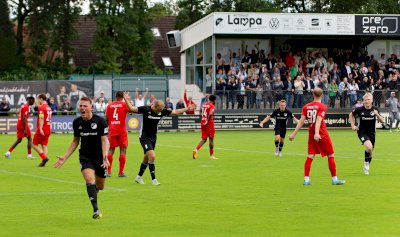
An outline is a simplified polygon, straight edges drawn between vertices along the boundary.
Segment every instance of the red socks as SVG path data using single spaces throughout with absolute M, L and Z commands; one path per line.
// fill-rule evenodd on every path
M 212 148 L 210 148 L 210 156 L 213 156 L 214 152 L 214 149 Z
M 307 157 L 305 162 L 304 169 L 304 176 L 310 176 L 310 172 L 311 166 L 313 159 L 312 159 L 308 157 Z
M 28 149 L 28 155 L 31 155 L 32 154 L 31 149 Z M 11 152 L 11 151 L 10 150 L 10 152 Z
M 329 169 L 331 173 L 331 175 L 332 177 L 336 176 L 336 165 L 334 157 L 328 157 L 328 161 Z
M 107 173 L 110 174 L 111 174 L 111 169 L 113 160 L 113 156 L 110 154 L 108 154 L 107 157 L 107 159 L 109 163 L 109 165 L 107 169 Z
M 196 148 L 196 150 L 200 150 L 201 146 L 199 145 L 197 145 Z
M 126 161 L 126 155 L 120 155 L 119 160 L 119 165 L 120 163 L 119 170 L 119 174 L 123 174 L 124 173 L 124 169 Z
M 11 153 L 12 152 L 14 148 L 10 147 L 8 151 Z
M 43 160 L 47 158 L 45 154 L 44 153 L 40 153 L 39 155 L 41 158 Z

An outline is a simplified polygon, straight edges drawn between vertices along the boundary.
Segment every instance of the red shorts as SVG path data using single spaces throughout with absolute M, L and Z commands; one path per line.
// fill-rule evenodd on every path
M 32 144 L 33 143 L 35 145 L 43 145 L 47 146 L 50 135 L 44 135 L 44 136 L 38 133 L 35 133 L 33 140 Z
M 201 127 L 202 135 L 202 139 L 205 140 L 208 138 L 214 138 L 215 134 L 215 128 L 213 127 L 207 126 L 203 126 Z
M 108 137 L 110 145 L 110 148 L 121 147 L 127 147 L 128 145 L 128 136 L 126 135 L 115 136 L 111 136 L 109 135 Z
M 18 129 L 17 132 L 17 137 L 18 139 L 27 137 L 27 138 L 31 137 L 31 131 L 29 127 L 27 127 L 27 132 L 28 133 L 24 134 L 24 129 Z
M 321 138 L 318 142 L 315 141 L 313 136 L 308 138 L 308 154 L 310 155 L 317 154 L 321 154 L 321 156 L 325 156 L 329 155 L 334 154 L 334 151 L 332 142 L 329 136 Z

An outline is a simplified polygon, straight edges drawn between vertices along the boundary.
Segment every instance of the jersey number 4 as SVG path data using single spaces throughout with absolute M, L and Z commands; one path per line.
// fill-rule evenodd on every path
M 307 110 L 307 114 L 308 122 L 311 123 L 315 123 L 317 115 L 317 110 Z
M 114 121 L 118 121 L 118 116 L 117 109 L 115 108 L 113 114 L 113 118 L 116 120 Z

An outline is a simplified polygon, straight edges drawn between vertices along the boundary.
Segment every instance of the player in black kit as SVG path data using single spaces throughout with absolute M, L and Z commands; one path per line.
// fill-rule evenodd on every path
M 159 122 L 163 116 L 176 116 L 180 115 L 189 110 L 194 110 L 196 105 L 192 105 L 182 109 L 178 109 L 172 110 L 165 109 L 165 105 L 163 101 L 157 100 L 150 106 L 146 106 L 134 107 L 130 102 L 128 93 L 124 93 L 124 98 L 127 105 L 130 110 L 135 113 L 139 113 L 143 115 L 143 121 L 141 133 L 139 139 L 143 149 L 144 153 L 143 161 L 141 164 L 140 169 L 137 176 L 136 175 L 135 181 L 140 184 L 144 184 L 142 176 L 148 165 L 151 176 L 153 185 L 161 185 L 156 178 L 155 171 L 155 152 L 154 152 L 156 144 L 158 125 Z
M 108 133 L 108 129 L 106 121 L 101 117 L 92 113 L 92 102 L 90 98 L 86 97 L 82 97 L 80 100 L 79 109 L 81 116 L 77 118 L 73 121 L 74 138 L 69 147 L 63 156 L 57 156 L 58 160 L 54 165 L 55 168 L 60 168 L 73 153 L 81 141 L 81 146 L 79 150 L 79 159 L 81 167 L 81 172 L 86 183 L 87 191 L 90 200 L 94 210 L 93 219 L 100 219 L 102 216 L 97 204 L 97 192 L 104 189 L 107 168 L 109 164 L 107 158 L 109 146 L 107 135 Z
M 372 153 L 374 148 L 375 142 L 376 118 L 379 122 L 384 123 L 384 119 L 379 113 L 379 109 L 372 105 L 373 101 L 373 95 L 370 93 L 366 93 L 363 97 L 363 106 L 354 109 L 349 115 L 349 121 L 353 130 L 357 130 L 357 133 L 360 140 L 365 147 L 364 172 L 365 175 L 369 175 L 370 165 L 372 158 Z
M 284 100 L 280 100 L 279 103 L 279 109 L 274 110 L 271 114 L 267 116 L 264 120 L 259 123 L 260 127 L 263 127 L 265 123 L 267 123 L 271 118 L 275 118 L 275 125 L 274 129 L 275 133 L 275 153 L 274 151 L 275 156 L 277 156 L 281 157 L 282 155 L 282 151 L 284 144 L 284 139 L 286 134 L 287 124 L 288 119 L 291 118 L 293 119 L 294 123 L 298 123 L 298 119 L 286 108 L 286 101 Z

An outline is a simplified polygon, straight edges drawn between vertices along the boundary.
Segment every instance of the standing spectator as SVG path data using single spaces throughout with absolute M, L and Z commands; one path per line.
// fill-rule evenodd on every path
M 305 81 L 304 82 L 304 103 L 308 103 L 312 102 L 313 98 L 313 94 L 312 93 L 315 87 L 315 85 L 311 77 L 307 76 Z
M 148 88 L 146 88 L 146 90 L 143 96 L 140 92 L 139 94 L 139 90 L 140 89 L 136 88 L 135 93 L 135 106 L 144 106 L 145 104 L 145 100 L 148 94 Z
M 327 106 L 329 106 L 329 87 L 328 76 L 329 75 L 325 74 L 321 76 L 323 77 L 322 78 L 320 82 L 319 87 L 323 90 L 322 103 L 326 105 Z
M 234 109 L 236 103 L 236 99 L 238 87 L 238 81 L 235 76 L 236 75 L 231 75 L 227 84 L 226 89 L 227 93 L 226 108 L 229 109 L 229 103 L 231 103 L 231 108 Z
M 337 97 L 338 87 L 336 83 L 336 80 L 331 80 L 331 83 L 329 85 L 329 94 L 330 104 L 329 104 L 331 108 L 334 108 L 336 99 Z
M 395 128 L 399 128 L 400 118 L 399 110 L 400 106 L 400 105 L 397 98 L 395 96 L 395 92 L 391 92 L 390 97 L 387 101 L 386 99 L 386 104 L 389 108 L 389 125 L 391 129 L 394 122 L 395 119 L 397 121 L 395 127 Z
M 135 179 L 136 182 L 140 184 L 145 184 L 142 177 L 148 165 L 152 180 L 152 184 L 156 186 L 160 185 L 159 181 L 156 179 L 155 166 L 155 151 L 157 136 L 158 124 L 161 118 L 165 116 L 177 116 L 182 114 L 190 109 L 194 109 L 195 105 L 182 109 L 176 109 L 171 111 L 166 109 L 164 103 L 160 100 L 156 100 L 151 106 L 147 106 L 135 107 L 130 104 L 129 100 L 128 95 L 124 93 L 124 98 L 127 105 L 130 110 L 135 113 L 139 113 L 143 115 L 143 121 L 141 133 L 140 138 L 140 142 L 142 146 L 144 152 L 144 156 L 138 174 Z
M 382 79 L 384 79 L 383 77 L 379 77 L 377 81 L 375 82 L 374 87 L 375 89 L 373 93 L 374 102 L 374 106 L 378 107 L 379 109 L 382 100 L 383 98 L 383 92 L 382 92 L 384 88 L 384 83 Z
M 107 170 L 107 177 L 111 177 L 112 166 L 113 160 L 113 156 L 116 148 L 119 147 L 120 151 L 119 160 L 119 168 L 118 177 L 127 177 L 124 172 L 126 161 L 126 153 L 128 145 L 128 133 L 126 127 L 126 119 L 127 113 L 131 112 L 124 101 L 123 102 L 124 94 L 122 91 L 117 91 L 115 98 L 116 100 L 107 106 L 105 115 L 105 119 L 107 123 L 109 129 L 108 133 L 109 147 L 107 158 L 109 164 Z M 132 98 L 126 97 L 130 100 Z
M 286 68 L 289 69 L 293 67 L 295 62 L 295 59 L 291 51 L 286 55 L 285 60 Z
M 287 121 L 288 123 L 289 117 L 293 119 L 294 123 L 298 122 L 297 118 L 295 118 L 291 111 L 286 108 L 286 102 L 285 100 L 281 100 L 280 102 L 279 100 L 279 108 L 275 110 L 260 122 L 259 126 L 263 128 L 264 124 L 268 122 L 271 118 L 275 119 L 274 133 L 275 131 L 275 150 L 274 155 L 277 156 L 281 157 L 282 155 L 282 151 L 284 144 L 284 140 L 286 133 Z
M 8 111 L 10 111 L 10 105 L 5 96 L 3 96 L 1 101 L 0 104 L 0 116 L 8 116 Z
M 332 178 L 332 185 L 342 185 L 346 182 L 337 178 L 336 171 L 336 165 L 334 157 L 334 151 L 333 146 L 324 121 L 326 114 L 327 106 L 321 103 L 323 91 L 319 88 L 316 88 L 313 92 L 314 97 L 314 101 L 305 105 L 302 109 L 302 113 L 301 118 L 292 134 L 288 138 L 293 141 L 297 134 L 300 129 L 304 124 L 306 119 L 307 119 L 309 125 L 308 146 L 308 154 L 305 162 L 304 169 L 304 185 L 311 185 L 310 173 L 312 162 L 316 154 L 321 154 L 321 156 L 328 156 L 328 164 L 329 168 Z
M 28 122 L 30 111 L 30 106 L 32 106 L 33 105 L 35 101 L 34 97 L 28 97 L 27 99 L 27 103 L 23 104 L 20 108 L 20 109 L 17 122 L 17 139 L 8 150 L 5 154 L 4 154 L 6 158 L 10 158 L 12 152 L 22 140 L 22 139 L 26 137 L 28 142 L 27 143 L 27 153 L 28 153 L 27 157 L 28 159 L 32 159 L 31 149 L 32 145 L 31 132 Z
M 242 75 L 240 75 L 239 80 L 239 85 L 238 90 L 239 88 L 239 94 L 237 95 L 238 107 L 236 108 L 240 109 L 243 109 L 244 107 L 244 103 L 246 92 L 245 93 L 246 83 L 244 80 Z
M 98 99 L 97 97 L 97 101 L 96 99 L 97 102 L 101 97 L 103 101 L 106 105 L 108 102 L 108 100 L 105 96 L 105 95 L 104 91 L 100 91 L 100 95 Z
M 285 91 L 284 94 L 286 102 L 288 108 L 291 108 L 292 102 L 294 105 L 295 101 L 292 101 L 293 98 L 294 88 L 295 90 L 294 83 L 292 80 L 292 79 L 291 75 L 288 75 L 287 78 L 287 80 L 283 82 L 284 86 L 283 90 Z
M 83 91 L 79 90 L 78 91 L 78 86 L 75 84 L 71 84 L 71 90 L 68 97 L 70 101 L 71 105 L 73 109 L 73 110 L 77 110 L 77 106 L 79 101 L 82 97 L 86 97 L 86 95 Z
M 294 99 L 293 108 L 301 108 L 303 105 L 303 97 L 304 89 L 305 85 L 302 79 L 302 76 L 298 75 L 297 77 L 296 75 L 296 79 L 294 83 Z
M 195 103 L 192 98 L 191 96 L 187 96 L 187 91 L 188 90 L 184 89 L 184 99 L 186 106 L 186 107 L 195 108 Z M 195 110 L 194 109 L 190 109 L 185 113 L 188 114 L 195 114 Z
M 255 91 L 256 95 L 256 108 L 259 109 L 261 108 L 261 104 L 263 95 L 263 91 L 261 86 L 262 85 L 258 83 Z
M 151 94 L 149 100 L 147 101 L 147 105 L 151 106 L 156 100 L 156 98 L 154 94 Z
M 212 67 L 209 67 L 207 70 L 208 72 L 206 76 L 206 93 L 209 93 L 207 94 L 211 93 L 212 89 L 213 73 Z
M 167 96 L 165 104 L 165 108 L 172 111 L 173 109 L 173 103 L 172 103 L 170 98 L 168 97 Z
M 274 106 L 275 108 L 275 103 L 273 97 L 273 93 L 271 81 L 269 76 L 268 74 L 262 82 L 263 93 L 263 97 L 264 109 L 268 108 L 267 107 L 267 101 L 269 104 L 269 106 L 271 110 Z
M 340 108 L 345 108 L 348 95 L 349 86 L 347 81 L 347 77 L 344 77 L 342 82 L 340 82 L 338 89 L 339 94 L 340 98 Z
M 363 170 L 365 175 L 369 175 L 370 168 L 370 164 L 372 160 L 372 155 L 375 143 L 376 123 L 377 118 L 379 122 L 384 123 L 384 118 L 380 115 L 379 111 L 376 107 L 372 105 L 373 101 L 373 97 L 371 93 L 366 93 L 363 97 L 363 107 L 355 108 L 349 115 L 349 121 L 353 130 L 356 131 L 359 138 L 365 148 L 365 152 L 364 164 Z M 356 120 L 357 119 L 358 123 L 356 126 Z
M 274 78 L 273 87 L 275 98 L 275 100 L 273 101 L 277 102 L 284 98 L 283 97 L 282 91 L 284 86 L 280 76 L 278 76 Z
M 357 98 L 357 92 L 359 89 L 358 84 L 354 81 L 356 80 L 351 80 L 350 84 L 349 85 L 349 93 L 348 91 L 350 103 L 350 108 L 354 108 L 352 107 L 356 104 Z
M 95 102 L 94 106 L 94 110 L 95 114 L 102 116 L 104 116 L 106 109 L 106 103 L 104 102 L 102 97 L 101 97 Z
M 47 148 L 49 138 L 51 134 L 51 123 L 52 113 L 51 108 L 47 105 L 46 98 L 46 94 L 40 94 L 38 97 L 38 115 L 36 129 L 32 143 L 35 150 L 38 153 L 42 160 L 38 167 L 44 167 L 48 161 L 48 146 Z M 41 147 L 38 146 L 41 145 Z
M 212 160 L 219 159 L 214 156 L 214 145 L 215 127 L 214 122 L 215 104 L 216 98 L 213 94 L 208 97 L 209 102 L 204 104 L 201 109 L 202 113 L 201 114 L 201 132 L 202 130 L 201 140 L 193 151 L 192 154 L 193 159 L 196 159 L 197 155 L 197 154 L 200 149 L 205 143 L 208 137 L 209 141 L 209 150 L 210 158 L 208 159 Z
M 93 219 L 100 219 L 102 215 L 98 207 L 97 199 L 99 190 L 103 190 L 105 185 L 106 171 L 108 165 L 107 154 L 109 146 L 107 135 L 108 130 L 106 121 L 101 117 L 92 113 L 92 100 L 87 97 L 82 97 L 79 104 L 80 108 L 79 109 L 81 116 L 77 118 L 73 121 L 74 138 L 67 150 L 63 156 L 59 156 L 57 161 L 54 165 L 55 168 L 60 168 L 73 153 L 81 141 L 81 146 L 79 150 L 79 160 L 81 167 L 81 172 L 85 181 L 88 196 L 93 208 Z
M 63 103 L 64 103 L 64 99 L 70 97 L 68 96 L 70 95 L 66 94 L 66 90 L 65 86 L 61 86 L 59 90 L 60 90 L 59 94 L 56 96 L 57 100 L 58 107 L 60 108 Z

